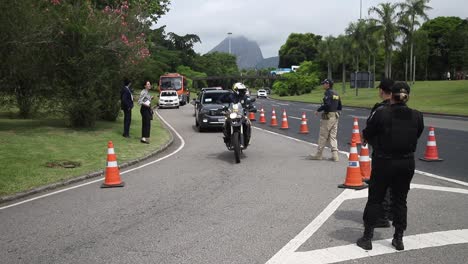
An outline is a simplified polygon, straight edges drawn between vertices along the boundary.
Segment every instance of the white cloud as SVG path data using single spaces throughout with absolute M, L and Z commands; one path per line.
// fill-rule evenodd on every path
M 169 12 L 161 18 L 157 26 L 167 25 L 166 30 L 180 35 L 189 34 L 197 34 L 203 42 L 195 46 L 196 52 L 205 53 L 209 51 L 226 37 L 228 32 L 232 32 L 233 36 L 238 35 L 243 35 L 259 44 L 264 57 L 276 56 L 280 47 L 284 44 L 290 33 L 302 33 L 309 32 L 324 36 L 342 34 L 349 23 L 358 19 L 360 12 L 360 0 L 292 0 L 288 1 L 280 0 L 172 0 Z M 432 0 L 429 5 L 435 8 L 428 13 L 431 18 L 439 16 L 458 16 L 464 18 L 468 18 L 468 5 L 466 0 Z M 404 0 L 362 0 L 362 16 L 367 17 L 368 8 L 382 2 L 400 2 Z

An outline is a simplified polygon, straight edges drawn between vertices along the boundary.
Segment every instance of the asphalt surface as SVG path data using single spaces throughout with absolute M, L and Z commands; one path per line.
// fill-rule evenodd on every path
M 326 255 L 321 251 L 343 246 L 344 263 L 428 263 L 465 263 L 468 256 L 468 238 L 465 233 L 468 226 L 468 186 L 416 174 L 413 181 L 414 185 L 409 197 L 408 247 L 413 249 L 398 253 L 375 249 L 375 257 L 362 250 L 352 254 L 347 254 L 362 231 L 361 217 L 365 202 L 366 190 L 359 192 L 336 188 L 344 181 L 347 163 L 346 156 L 342 154 L 340 163 L 307 160 L 307 155 L 315 150 L 313 144 L 289 138 L 276 133 L 284 133 L 297 138 L 312 141 L 318 134 L 318 128 L 311 128 L 311 135 L 300 135 L 294 131 L 295 119 L 289 119 L 290 130 L 284 131 L 274 128 L 269 131 L 263 130 L 269 125 L 259 125 L 253 130 L 252 144 L 244 153 L 240 164 L 235 164 L 233 153 L 225 148 L 220 131 L 200 133 L 194 128 L 193 106 L 187 105 L 178 109 L 167 109 L 157 111 L 177 132 L 174 143 L 169 149 L 150 160 L 148 165 L 130 168 L 128 172 L 122 172 L 122 179 L 127 183 L 124 188 L 99 189 L 102 181 L 96 180 L 33 199 L 20 204 L 3 204 L 0 208 L 0 243 L 1 263 L 333 263 L 339 259 L 335 256 L 327 261 L 311 256 L 315 254 Z M 352 120 L 345 117 L 340 124 L 340 136 L 347 137 Z M 378 229 L 376 233 L 376 240 L 391 238 L 392 229 Z M 431 232 L 446 232 L 456 230 L 455 236 L 443 233 L 443 243 Z M 409 243 L 422 234 L 430 234 L 425 238 L 419 238 L 420 243 Z M 389 242 L 382 242 L 382 249 L 391 249 Z M 301 117 L 293 109 L 290 104 L 291 111 L 288 115 Z M 347 145 L 341 140 L 340 149 L 345 150 Z M 443 135 L 437 130 L 437 140 Z M 266 105 L 270 100 L 258 101 Z M 308 105 L 301 108 L 313 109 Z

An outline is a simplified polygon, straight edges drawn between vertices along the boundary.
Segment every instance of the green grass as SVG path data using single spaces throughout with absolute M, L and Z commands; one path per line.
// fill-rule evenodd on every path
M 107 154 L 107 141 L 113 142 L 119 164 L 141 157 L 154 151 L 171 138 L 169 132 L 163 128 L 160 120 L 155 116 L 152 122 L 151 135 L 151 144 L 140 144 L 141 128 L 141 117 L 138 105 L 133 109 L 130 135 L 130 139 L 122 137 L 123 125 L 123 118 L 122 113 L 116 122 L 98 122 L 95 129 L 69 129 L 62 120 L 35 120 L 11 119 L 9 113 L 0 113 L 0 197 L 23 191 L 36 187 L 56 182 L 92 172 L 105 169 Z M 79 167 L 66 169 L 61 167 L 51 168 L 46 166 L 46 162 L 66 160 L 82 163 Z
M 408 103 L 409 106 L 423 112 L 432 113 L 446 114 L 463 115 L 468 116 L 468 80 L 463 80 L 459 81 L 418 81 L 411 88 L 410 100 Z M 341 83 L 336 83 L 334 88 L 341 96 L 343 105 L 347 106 L 364 107 L 369 108 L 373 106 L 376 102 L 380 101 L 377 89 L 369 89 L 361 88 L 358 92 L 358 96 L 355 95 L 355 90 L 349 88 L 349 84 L 345 89 L 345 93 L 342 92 L 342 87 Z M 323 89 L 317 88 L 310 93 L 298 96 L 290 96 L 280 97 L 275 95 L 271 96 L 276 99 L 315 103 L 321 103 L 323 95 Z

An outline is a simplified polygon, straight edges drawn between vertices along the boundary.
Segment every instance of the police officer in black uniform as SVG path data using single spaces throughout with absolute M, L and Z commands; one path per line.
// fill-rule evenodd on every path
M 373 146 L 371 179 L 369 183 L 369 194 L 363 217 L 365 230 L 363 236 L 357 241 L 357 245 L 366 250 L 372 250 L 372 240 L 374 229 L 379 218 L 382 214 L 382 204 L 388 187 L 392 188 L 393 202 L 392 206 L 393 218 L 393 225 L 395 229 L 392 245 L 398 250 L 404 250 L 403 234 L 407 226 L 407 196 L 415 168 L 414 153 L 416 149 L 417 141 L 424 129 L 423 115 L 418 111 L 409 108 L 406 104 L 409 98 L 410 88 L 405 82 L 396 82 L 392 88 L 392 96 L 389 105 L 376 110 L 363 131 L 363 138 Z
M 365 124 L 369 124 L 369 121 L 377 110 L 389 105 L 390 105 L 390 99 L 392 94 L 391 89 L 394 84 L 394 80 L 387 78 L 383 78 L 380 82 L 377 88 L 379 88 L 379 97 L 383 100 L 380 102 L 375 104 L 371 111 L 369 116 Z M 391 188 L 389 187 L 386 193 L 385 198 L 382 204 L 383 208 L 383 212 L 376 224 L 377 228 L 381 227 L 385 228 L 390 227 L 390 222 L 388 221 L 393 219 L 391 212 Z M 364 141 L 364 144 L 368 143 Z

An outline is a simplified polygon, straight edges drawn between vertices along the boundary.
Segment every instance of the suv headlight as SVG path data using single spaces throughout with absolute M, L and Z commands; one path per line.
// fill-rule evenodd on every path
M 230 113 L 229 117 L 232 119 L 234 119 L 238 117 L 238 114 L 236 113 Z

